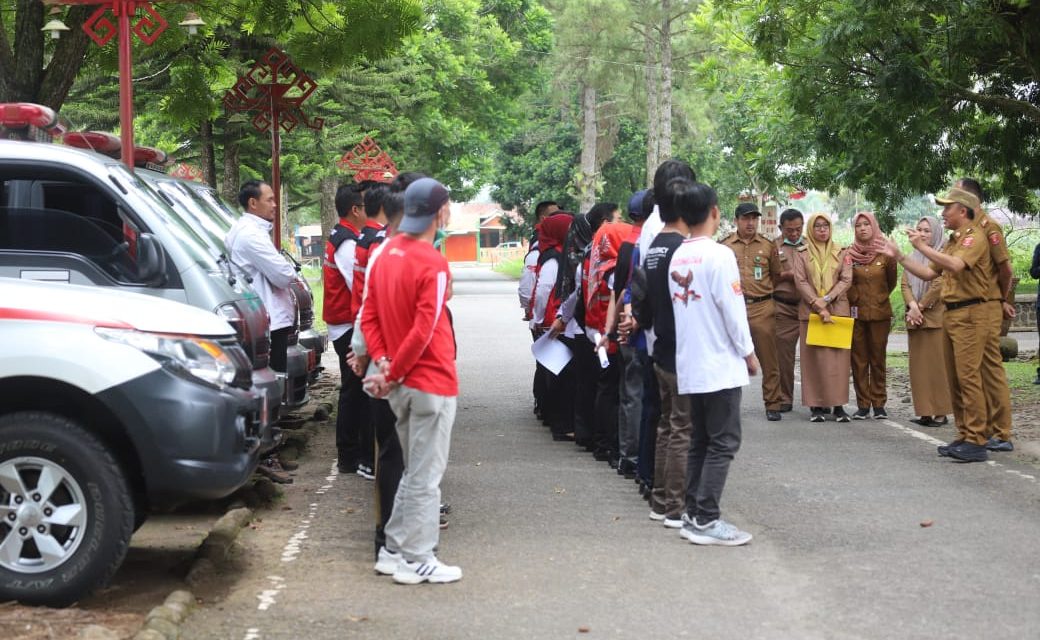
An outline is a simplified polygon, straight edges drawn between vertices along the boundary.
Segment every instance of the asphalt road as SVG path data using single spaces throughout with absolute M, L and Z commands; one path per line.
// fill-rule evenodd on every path
M 744 445 L 734 463 L 722 505 L 725 517 L 756 535 L 751 545 L 739 548 L 697 548 L 647 518 L 649 509 L 632 484 L 569 443 L 555 443 L 530 413 L 530 337 L 521 321 L 513 282 L 485 278 L 475 270 L 457 277 L 452 307 L 457 328 L 462 392 L 443 495 L 454 507 L 449 528 L 441 533 L 440 557 L 463 568 L 464 580 L 452 585 L 399 586 L 372 573 L 371 484 L 355 476 L 335 476 L 331 430 L 319 438 L 286 495 L 286 502 L 241 536 L 243 573 L 225 595 L 201 608 L 187 623 L 183 637 L 246 640 L 304 638 L 719 638 L 1036 638 L 1040 631 L 1040 472 L 1003 457 L 990 464 L 960 464 L 936 456 L 933 436 L 894 421 L 812 424 L 800 406 L 780 423 L 765 422 L 756 380 L 745 392 Z

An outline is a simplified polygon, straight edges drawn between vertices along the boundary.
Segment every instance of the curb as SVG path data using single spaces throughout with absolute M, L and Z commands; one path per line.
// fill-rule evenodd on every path
M 196 587 L 201 583 L 213 576 L 219 563 L 225 559 L 239 533 L 253 519 L 253 510 L 246 508 L 236 508 L 225 513 L 213 526 L 198 548 L 191 566 L 184 580 L 189 587 Z M 170 593 L 162 604 L 150 610 L 142 627 L 132 638 L 136 640 L 176 640 L 181 637 L 181 625 L 188 616 L 197 602 L 191 590 L 179 589 Z

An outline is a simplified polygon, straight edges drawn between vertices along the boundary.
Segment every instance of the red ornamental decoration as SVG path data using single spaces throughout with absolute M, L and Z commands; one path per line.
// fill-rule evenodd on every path
M 251 122 L 257 131 L 270 132 L 272 145 L 272 178 L 271 183 L 276 203 L 273 231 L 274 244 L 280 248 L 281 235 L 280 134 L 292 132 L 301 122 L 308 127 L 317 130 L 323 129 L 324 118 L 308 119 L 301 109 L 302 103 L 312 95 L 317 87 L 317 82 L 295 65 L 287 53 L 273 46 L 236 83 L 225 95 L 223 100 L 226 110 L 234 112 L 256 112 Z
M 319 130 L 323 128 L 324 118 L 309 119 L 301 111 L 302 103 L 308 99 L 317 88 L 317 82 L 296 66 L 285 52 L 277 48 L 272 48 L 249 69 L 224 96 L 223 102 L 227 111 L 240 112 L 256 112 L 251 124 L 260 132 L 268 132 L 274 125 L 286 133 L 295 129 L 301 122 L 312 129 Z
M 187 163 L 177 163 L 168 173 L 173 177 L 185 180 L 203 183 L 205 182 L 201 168 Z
M 138 8 L 145 13 L 137 22 L 132 25 L 131 29 L 143 43 L 150 46 L 168 28 L 168 22 L 147 2 L 118 2 L 109 6 L 103 5 L 98 7 L 82 26 L 84 30 L 98 46 L 104 46 L 118 33 L 118 29 L 106 14 L 110 11 L 118 18 L 121 11 L 128 11 L 128 16 L 135 17 L 135 13 Z
M 396 165 L 388 154 L 382 150 L 370 136 L 366 136 L 362 141 L 351 150 L 346 152 L 337 163 L 338 167 L 345 171 L 354 171 L 354 182 L 373 181 L 388 183 L 399 173 Z

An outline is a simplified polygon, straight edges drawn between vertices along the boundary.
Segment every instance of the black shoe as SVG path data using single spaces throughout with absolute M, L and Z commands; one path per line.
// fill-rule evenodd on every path
M 813 408 L 811 411 L 811 415 L 809 421 L 816 423 L 821 423 L 825 421 L 823 409 L 819 408 Z
M 963 441 L 961 444 L 949 448 L 947 452 L 950 457 L 965 462 L 980 462 L 988 460 L 988 454 L 985 446 Z
M 567 433 L 563 434 L 553 433 L 552 436 L 553 441 L 568 441 L 572 442 L 576 440 L 573 433 Z
M 367 480 L 374 480 L 375 478 L 373 466 L 369 464 L 365 463 L 358 463 L 356 467 L 356 471 L 357 475 Z
M 1040 385 L 1040 367 L 1038 367 L 1036 373 L 1036 378 L 1033 382 L 1034 385 Z
M 996 436 L 989 438 L 989 439 L 985 445 L 985 448 L 990 451 L 999 452 L 1009 452 L 1014 451 L 1014 446 L 1012 442 L 1007 440 L 1003 440 Z
M 940 427 L 948 425 L 948 420 L 947 416 L 943 415 L 944 416 L 932 416 L 932 424 L 928 426 Z
M 596 461 L 607 461 L 609 458 L 609 452 L 604 449 L 594 449 L 593 452 L 593 456 Z
M 771 410 L 766 410 L 766 419 L 769 421 L 781 421 L 781 414 L 779 411 Z
M 779 411 L 782 413 L 786 413 L 792 411 L 794 405 L 790 404 L 781 404 Z
M 440 513 L 442 515 L 449 515 L 452 511 L 452 507 L 450 503 L 441 503 L 439 507 Z
M 852 415 L 852 419 L 857 420 L 865 420 L 869 418 L 870 411 L 869 408 L 860 408 Z
M 951 448 L 958 446 L 964 442 L 964 440 L 958 439 L 945 445 L 941 445 L 937 447 L 937 452 L 940 457 L 949 457 L 949 452 Z
M 888 415 L 886 409 L 883 407 L 875 407 L 873 411 L 874 415 L 874 419 L 878 420 L 887 419 Z
M 846 423 L 850 422 L 850 418 L 842 406 L 836 406 L 833 410 L 836 422 L 842 423 Z
M 910 422 L 920 425 L 928 427 L 933 426 L 933 421 L 931 416 L 921 416 L 910 420 Z
M 613 452 L 608 452 L 607 462 L 611 469 L 618 469 L 620 462 L 620 457 L 617 453 Z

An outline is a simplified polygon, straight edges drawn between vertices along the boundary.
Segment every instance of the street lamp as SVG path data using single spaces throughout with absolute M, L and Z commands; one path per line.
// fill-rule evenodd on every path
M 85 21 L 82 28 L 99 47 L 107 44 L 115 35 L 119 35 L 120 120 L 122 161 L 132 170 L 134 166 L 134 157 L 132 63 L 131 33 L 135 34 L 141 42 L 150 46 L 168 28 L 168 23 L 149 2 L 140 0 L 47 0 L 50 5 L 99 5 L 92 15 Z M 70 30 L 61 20 L 55 17 L 44 26 L 42 31 L 50 33 L 52 38 L 59 38 L 61 32 Z M 187 27 L 190 35 L 196 33 L 198 26 L 205 24 L 191 11 L 180 25 Z M 132 26 L 130 19 L 136 17 L 139 8 L 145 14 Z M 109 12 L 117 18 L 118 28 L 108 17 Z M 52 8 L 52 15 L 58 7 Z

